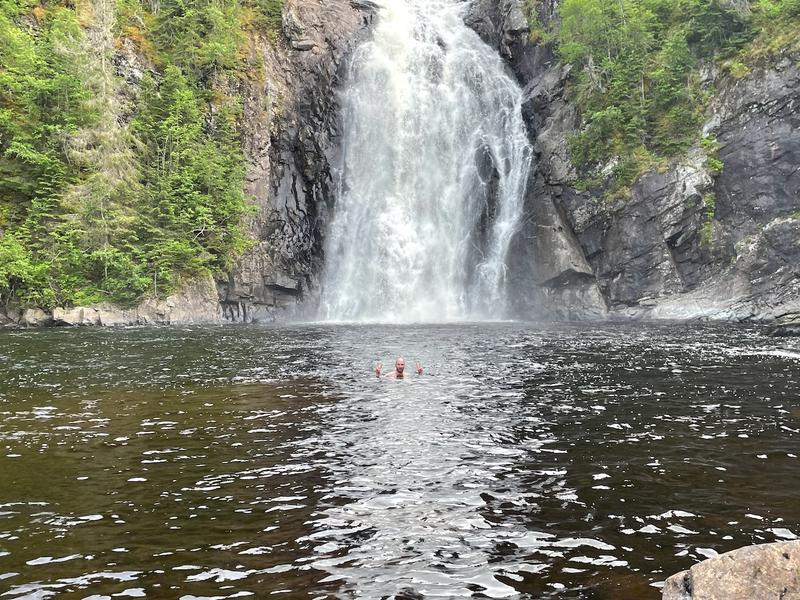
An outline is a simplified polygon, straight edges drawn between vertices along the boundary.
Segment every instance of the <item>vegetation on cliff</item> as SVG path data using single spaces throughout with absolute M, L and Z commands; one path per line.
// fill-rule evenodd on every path
M 223 269 L 248 243 L 241 224 L 249 204 L 243 193 L 245 168 L 239 126 L 241 100 L 237 92 L 244 72 L 248 28 L 273 33 L 280 23 L 282 0 L 211 0 L 203 3 L 192 0 L 91 0 L 40 2 L 29 0 L 0 0 L 0 302 L 15 298 L 25 305 L 48 307 L 110 300 L 129 304 L 149 292 L 161 295 L 170 291 L 184 278 Z M 143 66 L 134 81 L 124 83 L 115 64 L 125 51 Z
M 734 78 L 747 74 L 752 63 L 782 48 L 797 44 L 800 37 L 800 0 L 620 0 L 612 2 L 601 0 L 564 0 L 560 5 L 560 20 L 547 29 L 537 20 L 537 0 L 528 0 L 533 34 L 536 38 L 555 41 L 560 58 L 573 65 L 569 94 L 579 108 L 583 126 L 571 141 L 571 155 L 581 177 L 580 186 L 591 187 L 608 182 L 610 196 L 624 196 L 630 183 L 644 171 L 683 151 L 698 140 L 704 111 L 713 90 L 704 86 L 704 73 L 715 67 L 727 70 Z

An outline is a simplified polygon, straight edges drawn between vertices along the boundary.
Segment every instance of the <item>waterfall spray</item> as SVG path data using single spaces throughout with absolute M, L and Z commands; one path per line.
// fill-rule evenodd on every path
M 465 3 L 454 0 L 381 0 L 379 20 L 372 39 L 356 49 L 342 93 L 342 161 L 339 167 L 340 187 L 326 242 L 320 317 L 333 320 L 438 321 L 505 317 L 506 302 L 506 260 L 511 241 L 519 226 L 532 153 L 521 111 L 521 91 L 497 54 L 463 23 Z

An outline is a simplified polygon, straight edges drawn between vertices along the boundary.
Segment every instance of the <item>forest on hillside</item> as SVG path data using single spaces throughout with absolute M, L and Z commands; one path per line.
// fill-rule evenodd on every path
M 0 13 L 0 298 L 7 303 L 13 296 L 25 306 L 51 307 L 107 301 L 130 304 L 147 292 L 164 295 L 174 289 L 182 279 L 224 269 L 248 244 L 241 224 L 249 204 L 243 193 L 244 163 L 240 137 L 241 81 L 258 73 L 245 59 L 249 33 L 274 36 L 281 19 L 282 0 L 196 2 L 191 0 L 90 0 L 43 2 L 1 0 Z M 118 75 L 114 56 L 127 44 L 147 68 L 133 87 Z

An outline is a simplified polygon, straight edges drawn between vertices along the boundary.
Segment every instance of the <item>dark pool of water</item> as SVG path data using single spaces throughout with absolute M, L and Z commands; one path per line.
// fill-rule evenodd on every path
M 0 598 L 92 597 L 213 598 L 537 598 L 625 600 L 657 599 L 663 578 L 708 556 L 748 544 L 794 538 L 800 531 L 797 483 L 800 472 L 800 346 L 795 340 L 771 340 L 758 329 L 716 325 L 615 325 L 549 326 L 509 323 L 429 326 L 332 326 L 45 330 L 0 333 Z M 403 381 L 376 380 L 370 373 L 374 359 L 389 364 L 398 353 L 426 365 L 425 377 Z

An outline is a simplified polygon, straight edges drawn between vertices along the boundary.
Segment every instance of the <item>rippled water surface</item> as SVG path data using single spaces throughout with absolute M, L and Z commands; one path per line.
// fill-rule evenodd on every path
M 0 332 L 0 598 L 202 597 L 369 598 L 565 598 L 643 600 L 659 598 L 659 583 L 667 576 L 707 556 L 748 544 L 794 538 L 800 531 L 797 483 L 800 472 L 800 347 L 796 341 L 774 341 L 755 329 L 714 326 L 660 325 L 544 326 L 509 323 L 441 326 L 331 326 L 52 330 Z M 377 380 L 369 370 L 377 358 L 389 364 L 398 353 L 427 366 L 425 376 L 402 381 Z

